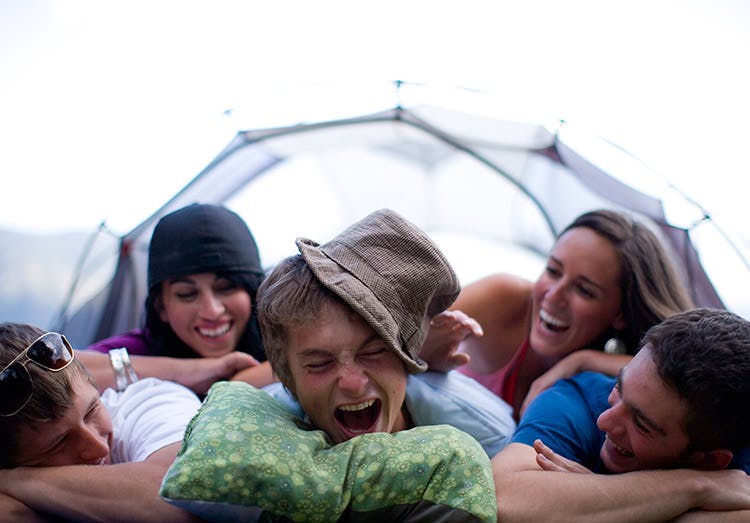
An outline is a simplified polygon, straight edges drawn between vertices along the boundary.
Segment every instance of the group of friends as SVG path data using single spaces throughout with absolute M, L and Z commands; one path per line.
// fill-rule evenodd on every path
M 179 452 L 185 430 L 213 383 L 224 380 L 246 381 L 299 411 L 335 445 L 369 432 L 396 432 L 424 425 L 450 423 L 478 439 L 491 461 L 499 521 L 747 521 L 750 508 L 750 322 L 726 310 L 696 308 L 668 252 L 650 226 L 622 212 L 598 210 L 582 214 L 560 233 L 536 282 L 498 273 L 462 287 L 449 262 L 426 234 L 392 210 L 373 212 L 326 243 L 297 238 L 298 254 L 285 259 L 266 275 L 251 231 L 238 215 L 222 206 L 195 203 L 163 217 L 154 230 L 149 250 L 144 326 L 76 351 L 62 334 L 19 323 L 0 323 L 0 521 L 201 521 L 195 516 L 162 500 L 158 494 L 162 479 Z M 465 410 L 444 412 L 442 398 L 460 396 Z

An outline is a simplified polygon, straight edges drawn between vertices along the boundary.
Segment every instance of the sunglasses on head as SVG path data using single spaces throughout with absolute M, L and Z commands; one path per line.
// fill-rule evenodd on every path
M 74 360 L 74 350 L 64 335 L 54 332 L 48 332 L 34 341 L 0 371 L 0 416 L 11 416 L 22 410 L 31 399 L 33 388 L 31 376 L 26 366 L 30 361 L 49 371 L 57 372 L 68 366 Z

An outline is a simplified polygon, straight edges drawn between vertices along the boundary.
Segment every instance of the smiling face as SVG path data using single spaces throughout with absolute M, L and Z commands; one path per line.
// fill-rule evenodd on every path
M 30 426 L 26 425 L 19 428 L 19 436 L 20 448 L 16 460 L 18 466 L 53 466 L 83 464 L 96 465 L 109 463 L 112 440 L 112 424 L 110 416 L 100 399 L 97 390 L 85 377 L 78 375 L 73 381 L 73 404 L 62 418 L 51 422 L 41 422 Z
M 218 357 L 235 350 L 247 326 L 251 313 L 251 299 L 249 293 L 242 287 L 212 273 L 190 275 L 162 282 L 158 306 L 160 319 L 169 324 L 176 335 L 202 357 Z
M 533 303 L 530 345 L 538 353 L 544 356 L 560 358 L 591 343 L 609 328 L 621 329 L 625 326 L 620 310 L 622 298 L 620 287 L 620 264 L 615 248 L 609 240 L 588 228 L 578 227 L 568 231 L 559 238 L 550 254 L 544 271 L 534 284 L 532 293 Z
M 695 465 L 688 453 L 689 438 L 683 426 L 689 411 L 686 402 L 671 388 L 667 386 L 659 375 L 648 347 L 643 347 L 629 364 L 620 371 L 617 382 L 608 399 L 611 407 L 600 415 L 597 421 L 598 427 L 607 434 L 600 452 L 601 460 L 609 471 L 619 473 L 645 469 L 670 468 Z
M 410 428 L 404 405 L 407 374 L 403 364 L 386 343 L 362 318 L 341 304 L 330 302 L 325 305 L 316 321 L 300 327 L 289 329 L 288 358 L 293 383 L 287 384 L 296 394 L 304 411 L 316 427 L 326 432 L 336 444 L 365 433 L 382 432 L 391 433 Z

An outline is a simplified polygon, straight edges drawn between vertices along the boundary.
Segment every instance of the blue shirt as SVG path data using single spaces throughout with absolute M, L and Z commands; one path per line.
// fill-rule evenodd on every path
M 569 379 L 561 380 L 537 397 L 527 409 L 511 441 L 532 446 L 535 439 L 540 439 L 555 452 L 564 457 L 575 461 L 595 472 L 606 472 L 600 460 L 600 450 L 606 434 L 596 426 L 597 417 L 608 408 L 608 397 L 616 383 L 616 378 L 592 372 L 584 372 Z M 730 466 L 750 472 L 750 447 L 746 447 L 735 454 Z

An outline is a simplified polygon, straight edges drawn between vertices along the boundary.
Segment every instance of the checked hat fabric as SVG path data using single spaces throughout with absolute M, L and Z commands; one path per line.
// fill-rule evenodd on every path
M 354 310 L 384 339 L 412 373 L 423 372 L 428 365 L 417 357 L 428 331 L 430 319 L 444 310 L 454 302 L 460 290 L 460 283 L 452 267 L 435 243 L 420 229 L 392 210 L 382 209 L 372 213 L 350 227 L 330 241 L 322 245 L 306 238 L 297 238 L 296 243 L 301 254 L 319 281 L 343 300 Z

